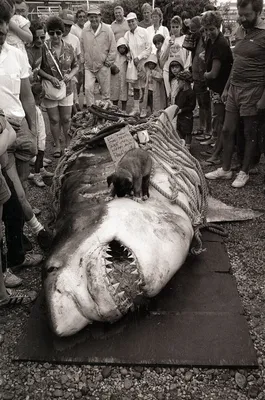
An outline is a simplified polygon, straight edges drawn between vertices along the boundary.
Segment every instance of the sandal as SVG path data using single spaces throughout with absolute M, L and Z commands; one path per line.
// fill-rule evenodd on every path
M 214 166 L 219 165 L 221 164 L 221 160 L 219 159 L 215 159 L 211 160 L 209 159 L 207 160 L 206 160 L 204 165 L 207 166 Z
M 9 296 L 9 297 L 5 299 L 0 301 L 0 310 L 9 307 L 13 307 L 21 305 L 26 305 L 31 303 L 35 301 L 37 294 L 35 291 L 31 291 L 27 292 L 20 290 L 12 290 L 11 292 L 10 288 L 7 292 Z
M 203 129 L 199 129 L 197 130 L 192 132 L 192 135 L 194 136 L 201 135 L 199 136 L 204 136 L 204 130 Z
M 210 139 L 211 137 L 211 135 L 205 134 L 201 136 L 196 136 L 195 139 L 199 141 L 205 141 Z

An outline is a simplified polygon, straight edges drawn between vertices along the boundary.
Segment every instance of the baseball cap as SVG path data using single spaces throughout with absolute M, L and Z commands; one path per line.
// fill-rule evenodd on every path
M 93 14 L 97 15 L 101 15 L 101 12 L 99 8 L 97 7 L 93 7 L 95 8 L 92 8 L 87 11 L 87 15 L 93 15 Z
M 127 15 L 126 20 L 129 21 L 127 20 L 137 19 L 137 15 L 133 12 L 131 12 Z
M 74 15 L 72 11 L 70 10 L 64 9 L 66 10 L 62 10 L 59 14 L 59 16 L 62 20 L 64 24 L 69 25 L 73 25 L 74 23 Z

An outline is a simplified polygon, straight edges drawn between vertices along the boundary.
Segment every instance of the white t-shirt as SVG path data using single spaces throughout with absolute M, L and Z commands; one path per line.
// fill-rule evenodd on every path
M 75 35 L 70 32 L 67 36 L 63 37 L 64 42 L 65 42 L 71 45 L 74 49 L 74 51 L 76 56 L 80 56 L 81 52 L 80 41 Z
M 6 117 L 21 118 L 21 120 L 25 117 L 25 113 L 20 100 L 20 95 L 21 79 L 29 78 L 29 67 L 28 61 L 23 52 L 16 48 L 5 43 L 2 48 L 0 55 L 0 107 L 5 113 Z
M 25 53 L 27 55 L 24 42 L 10 29 L 9 28 L 6 39 L 7 44 L 11 45 L 19 49 Z M 25 26 L 30 27 L 30 21 L 20 15 L 13 15 L 11 19 L 19 28 L 23 29 Z
M 81 28 L 76 24 L 72 25 L 70 33 L 74 35 L 80 40 L 81 38 L 82 33 L 83 29 Z
M 149 26 L 151 27 L 146 28 L 147 34 L 148 32 L 149 39 L 152 45 L 152 54 L 156 54 L 156 48 L 154 44 L 153 43 L 153 39 L 156 34 L 160 34 L 165 38 L 169 37 L 169 32 L 167 27 L 165 26 L 160 25 L 158 30 L 155 30 L 153 25 Z

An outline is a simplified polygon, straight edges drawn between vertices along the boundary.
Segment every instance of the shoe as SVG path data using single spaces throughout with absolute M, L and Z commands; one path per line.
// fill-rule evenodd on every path
M 209 139 L 205 141 L 201 141 L 200 144 L 203 145 L 208 145 L 215 144 L 216 140 L 212 137 L 210 138 Z
M 236 188 L 240 188 L 245 186 L 249 179 L 249 175 L 247 174 L 243 171 L 239 171 L 239 172 L 236 177 L 232 184 L 232 187 Z
M 26 253 L 24 261 L 20 264 L 13 267 L 15 268 L 32 267 L 34 267 L 41 263 L 43 260 L 43 255 L 36 253 Z
M 216 170 L 205 174 L 206 179 L 213 180 L 221 179 L 228 180 L 232 178 L 232 171 L 224 171 L 222 167 Z
M 15 273 L 14 275 L 10 269 L 7 269 L 6 272 L 3 273 L 4 281 L 4 285 L 5 283 L 6 288 L 14 288 L 20 286 L 22 283 L 22 279 L 15 275 Z
M 36 156 L 34 156 L 30 161 L 30 166 L 34 166 L 36 161 Z
M 48 171 L 43 167 L 42 169 L 41 167 L 40 173 L 41 177 L 53 177 L 54 175 L 54 173 Z
M 211 138 L 211 135 L 205 134 L 204 135 L 200 135 L 195 137 L 196 140 L 201 141 L 205 141 Z
M 147 114 L 147 110 L 146 109 L 142 109 L 140 116 L 140 118 L 146 118 Z
M 44 187 L 46 186 L 43 180 L 41 173 L 35 173 L 33 177 L 33 181 L 36 186 L 39 187 Z
M 5 308 L 8 307 L 13 307 L 19 305 L 26 305 L 31 303 L 35 301 L 37 297 L 37 293 L 35 291 L 17 290 L 7 290 L 8 297 L 7 298 L 0 301 L 0 310 Z
M 257 165 L 255 166 L 253 166 L 249 171 L 249 175 L 256 175 L 260 173 L 259 166 Z
M 53 236 L 48 232 L 44 229 L 43 229 L 38 233 L 37 237 L 37 241 L 41 249 L 46 250 L 50 248 L 51 247 L 52 239 L 53 241 Z
M 32 180 L 34 177 L 34 173 L 30 173 L 28 177 L 29 180 Z

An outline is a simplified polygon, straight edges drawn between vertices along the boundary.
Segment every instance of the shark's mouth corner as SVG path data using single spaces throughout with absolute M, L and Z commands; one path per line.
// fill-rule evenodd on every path
M 110 242 L 104 247 L 102 255 L 103 255 L 103 263 L 105 263 L 106 281 L 109 290 L 117 307 L 124 316 L 129 310 L 134 311 L 136 307 L 143 303 L 145 298 L 144 291 L 144 287 L 145 285 L 139 262 L 134 252 L 118 240 L 115 239 Z

